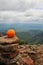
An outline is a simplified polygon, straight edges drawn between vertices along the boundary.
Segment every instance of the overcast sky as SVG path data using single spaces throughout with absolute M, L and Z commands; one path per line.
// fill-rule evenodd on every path
M 25 23 L 30 23 L 39 24 L 43 24 L 43 0 L 0 0 L 0 23 L 10 23 L 8 24 L 16 22 Z

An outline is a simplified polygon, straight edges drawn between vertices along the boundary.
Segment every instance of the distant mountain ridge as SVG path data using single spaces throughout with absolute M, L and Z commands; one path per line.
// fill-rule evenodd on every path
M 34 41 L 34 43 L 43 43 L 43 32 L 40 33 L 36 35 L 32 38 L 32 41 Z
M 32 44 L 36 43 L 34 44 L 43 43 L 43 31 L 35 30 L 32 31 L 24 32 L 18 32 L 17 35 L 21 40 L 24 40 L 28 43 L 32 43 Z M 35 33 L 35 31 L 36 31 L 36 32 Z
M 10 24 L 2 23 L 4 24 L 0 24 L 0 31 L 6 31 L 6 30 L 11 28 L 16 30 L 16 32 L 27 32 L 29 30 L 33 30 L 31 29 L 35 30 L 33 29 L 38 30 L 43 30 L 43 24 L 32 24 L 22 23 L 18 23 Z

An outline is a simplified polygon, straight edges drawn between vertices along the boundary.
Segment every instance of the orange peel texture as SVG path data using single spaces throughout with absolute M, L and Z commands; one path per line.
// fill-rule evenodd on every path
M 10 38 L 15 36 L 16 34 L 15 30 L 11 29 L 9 29 L 6 33 L 9 38 L 10 36 Z

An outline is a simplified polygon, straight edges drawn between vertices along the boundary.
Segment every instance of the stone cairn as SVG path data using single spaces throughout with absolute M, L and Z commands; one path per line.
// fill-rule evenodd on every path
M 10 65 L 14 64 L 15 65 L 14 63 L 18 60 L 18 56 L 17 58 L 19 51 L 18 50 L 18 46 L 19 40 L 17 36 L 12 37 L 14 38 L 8 38 L 7 36 L 3 36 L 1 37 L 0 38 L 0 63 L 5 63 L 6 65 Z

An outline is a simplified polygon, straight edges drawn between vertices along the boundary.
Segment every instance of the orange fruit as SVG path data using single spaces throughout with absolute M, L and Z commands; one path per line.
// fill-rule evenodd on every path
M 11 29 L 9 29 L 6 33 L 8 37 L 14 37 L 16 33 L 15 30 Z

